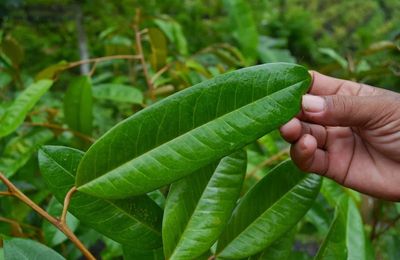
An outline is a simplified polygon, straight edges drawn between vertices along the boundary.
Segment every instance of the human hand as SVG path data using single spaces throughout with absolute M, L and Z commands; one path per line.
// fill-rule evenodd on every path
M 298 116 L 281 127 L 280 131 L 284 139 L 291 143 L 291 157 L 298 167 L 304 171 L 313 172 L 328 177 L 345 186 L 376 197 L 394 201 L 400 201 L 400 94 L 391 91 L 349 81 L 332 78 L 316 72 L 311 72 L 313 81 L 309 94 L 303 96 L 302 110 Z

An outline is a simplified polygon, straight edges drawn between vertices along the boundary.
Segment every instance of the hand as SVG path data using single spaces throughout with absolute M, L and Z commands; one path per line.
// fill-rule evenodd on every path
M 291 157 L 298 167 L 304 171 L 313 172 L 328 177 L 345 186 L 376 197 L 394 201 L 400 201 L 400 94 L 390 91 L 358 83 L 332 78 L 312 71 L 313 81 L 309 94 L 303 96 L 302 105 L 302 111 L 298 116 L 281 127 L 280 131 L 284 139 L 291 143 Z

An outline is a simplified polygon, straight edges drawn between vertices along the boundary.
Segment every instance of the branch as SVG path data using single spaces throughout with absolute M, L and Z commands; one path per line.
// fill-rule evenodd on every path
M 68 131 L 72 133 L 75 136 L 89 143 L 93 143 L 95 140 L 95 139 L 80 132 L 67 128 L 65 128 L 59 125 L 48 123 L 41 123 L 25 122 L 26 125 L 31 126 L 36 126 L 43 127 L 56 130 L 63 131 Z
M 267 166 L 268 166 L 272 165 L 278 161 L 280 161 L 282 158 L 283 157 L 289 154 L 289 148 L 285 148 L 287 149 L 282 150 L 278 153 L 273 156 L 268 158 L 254 167 L 250 172 L 246 174 L 246 179 L 253 177 L 258 171 Z
M 41 216 L 52 224 L 65 234 L 75 245 L 87 259 L 91 260 L 95 260 L 95 258 L 76 236 L 69 228 L 69 227 L 56 218 L 52 216 L 44 210 L 38 205 L 30 199 L 24 194 L 9 180 L 0 172 L 0 180 L 8 187 L 8 192 L 21 201 L 27 205 L 35 211 Z
M 140 56 L 138 55 L 114 55 L 112 56 L 108 56 L 83 60 L 78 61 L 69 63 L 63 70 L 69 69 L 74 67 L 79 66 L 82 64 L 91 63 L 97 63 L 111 60 L 120 59 L 127 59 L 129 60 L 140 59 Z
M 133 25 L 133 28 L 135 35 L 136 50 L 140 60 L 142 66 L 143 72 L 145 78 L 149 93 L 150 98 L 155 101 L 154 90 L 154 86 L 152 81 L 149 75 L 146 62 L 143 51 L 142 44 L 142 34 L 139 30 L 140 15 L 141 15 L 140 9 L 136 9 L 136 14 Z

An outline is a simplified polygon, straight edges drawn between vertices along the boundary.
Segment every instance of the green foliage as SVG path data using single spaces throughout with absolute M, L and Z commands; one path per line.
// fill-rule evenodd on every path
M 62 260 L 66 259 L 55 251 L 35 241 L 30 240 L 26 239 L 17 238 L 8 239 L 4 240 L 4 255 L 5 259 L 10 260 L 37 260 L 46 259 Z
M 395 0 L 318 1 L 314 0 L 227 1 L 201 0 L 140 1 L 136 0 L 107 1 L 0 0 L 0 170 L 20 189 L 36 203 L 57 218 L 66 194 L 74 185 L 79 186 L 68 209 L 68 225 L 91 252 L 102 259 L 263 259 L 326 259 L 399 259 L 400 206 L 376 200 L 342 187 L 333 181 L 301 172 L 289 161 L 288 144 L 283 141 L 276 129 L 299 111 L 301 97 L 307 90 L 310 79 L 305 67 L 280 62 L 297 63 L 329 75 L 399 90 L 400 56 L 399 26 L 400 22 L 400 2 Z M 80 259 L 81 253 L 63 234 L 15 198 L 0 196 L 0 259 L 30 259 L 35 259 L 33 254 L 43 259 Z M 82 63 L 89 66 L 90 76 L 78 72 Z M 141 54 L 137 48 L 138 36 L 143 48 Z M 248 68 L 244 66 L 276 62 Z M 141 10 L 136 18 L 134 7 Z M 144 58 L 144 67 L 138 58 Z M 6 190 L 0 182 L 0 191 Z
M 53 83 L 51 80 L 41 80 L 31 85 L 26 89 L 20 93 L 10 106 L 8 106 L 3 114 L 0 119 L 0 138 L 10 134 L 18 128 L 23 122 L 28 112 L 33 108 L 36 103 L 49 89 Z

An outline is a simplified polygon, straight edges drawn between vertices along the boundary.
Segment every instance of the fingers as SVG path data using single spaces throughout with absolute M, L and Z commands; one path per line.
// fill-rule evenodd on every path
M 325 151 L 317 147 L 317 140 L 313 136 L 306 134 L 301 137 L 296 143 L 292 145 L 291 150 L 291 158 L 300 169 L 304 171 L 317 173 L 323 175 L 325 175 L 328 169 L 329 162 L 328 159 L 328 152 Z
M 296 118 L 294 118 L 280 128 L 280 132 L 283 138 L 288 142 L 292 143 L 298 140 L 302 136 L 307 134 L 311 135 L 316 139 L 317 143 L 317 147 L 324 148 L 326 143 L 327 136 L 327 132 L 326 128 L 320 125 L 312 124 L 303 122 Z
M 327 96 L 321 96 L 307 95 L 303 96 L 302 105 L 302 112 L 300 116 L 301 119 L 309 122 L 326 126 L 350 126 L 358 127 L 373 126 L 389 116 L 399 110 L 400 106 L 399 99 L 400 95 L 396 94 L 391 96 L 343 96 L 339 95 Z
M 315 71 L 309 71 L 313 79 L 310 89 L 309 93 L 315 95 L 344 95 L 361 96 L 384 95 L 389 95 L 395 92 L 390 91 L 378 88 L 375 88 L 371 86 L 350 81 L 346 80 L 339 79 L 327 76 L 319 73 Z

